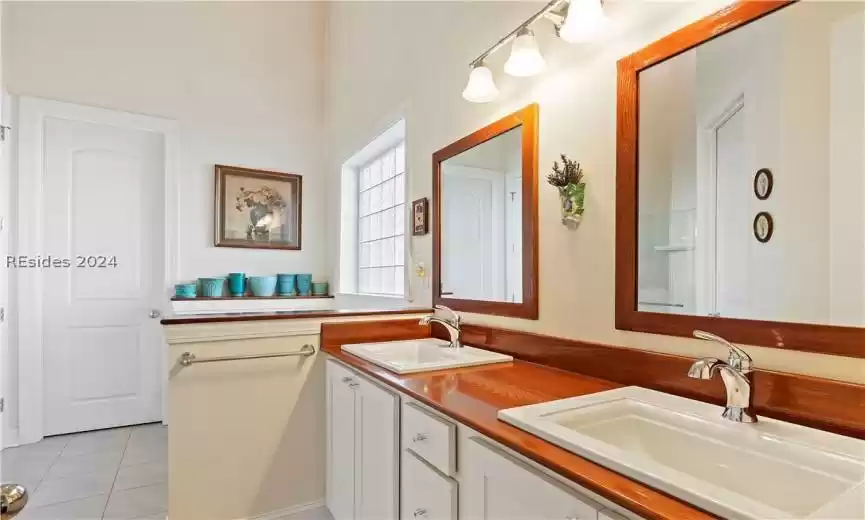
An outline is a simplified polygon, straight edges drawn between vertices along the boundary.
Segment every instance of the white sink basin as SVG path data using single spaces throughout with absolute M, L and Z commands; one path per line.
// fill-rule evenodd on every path
M 721 407 L 637 387 L 628 387 L 584 396 L 499 411 L 498 418 L 609 468 L 668 493 L 724 518 L 737 519 L 865 519 L 865 441 L 858 440 L 763 417 L 755 424 L 734 423 L 721 418 Z
M 443 340 L 428 338 L 429 339 L 342 345 L 342 350 L 396 373 L 401 374 L 498 363 L 512 361 L 513 357 L 467 346 L 457 349 L 449 347 L 449 343 Z

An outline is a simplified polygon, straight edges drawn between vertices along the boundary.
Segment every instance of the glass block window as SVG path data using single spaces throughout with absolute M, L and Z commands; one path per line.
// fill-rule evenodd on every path
M 405 145 L 401 142 L 383 153 L 359 169 L 358 234 L 359 239 L 358 292 L 369 294 L 404 295 L 405 255 Z

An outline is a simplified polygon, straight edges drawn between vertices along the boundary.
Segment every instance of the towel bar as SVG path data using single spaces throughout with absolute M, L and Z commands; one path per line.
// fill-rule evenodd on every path
M 224 361 L 243 360 L 284 357 L 302 356 L 307 357 L 315 354 L 316 350 L 314 346 L 310 344 L 305 344 L 299 351 L 286 353 L 263 354 L 236 356 L 213 357 L 203 358 L 198 358 L 190 352 L 185 352 L 178 358 L 178 362 L 181 366 L 186 367 L 196 363 L 204 363 Z

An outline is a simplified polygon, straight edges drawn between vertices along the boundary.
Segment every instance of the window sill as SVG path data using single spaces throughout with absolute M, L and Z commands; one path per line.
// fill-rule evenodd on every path
M 350 293 L 338 292 L 333 295 L 338 297 L 342 296 L 351 297 L 378 298 L 381 298 L 393 300 L 402 300 L 408 303 L 410 300 L 404 296 L 400 295 L 395 295 L 372 293 Z

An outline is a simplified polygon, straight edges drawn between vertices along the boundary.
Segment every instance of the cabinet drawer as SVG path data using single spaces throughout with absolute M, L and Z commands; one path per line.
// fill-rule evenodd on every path
M 439 473 L 430 465 L 424 462 L 413 453 L 409 452 L 403 452 L 402 459 L 402 476 L 401 519 L 406 520 L 457 520 L 457 482 Z
M 402 410 L 402 446 L 418 455 L 446 475 L 453 476 L 456 472 L 456 428 L 455 424 L 429 413 L 414 403 L 404 403 Z

